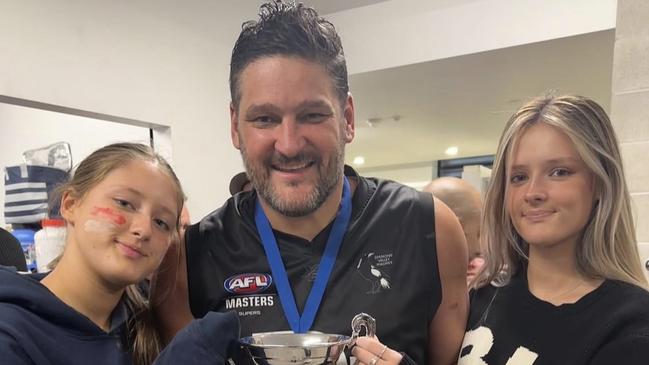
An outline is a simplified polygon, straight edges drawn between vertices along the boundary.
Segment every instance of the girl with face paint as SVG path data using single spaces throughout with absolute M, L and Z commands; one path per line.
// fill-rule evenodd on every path
M 0 270 L 0 358 L 12 364 L 124 364 L 186 363 L 185 353 L 193 353 L 191 363 L 217 363 L 225 361 L 229 344 L 237 337 L 238 327 L 235 316 L 214 314 L 189 325 L 159 358 L 161 343 L 145 298 L 135 286 L 155 271 L 168 249 L 178 238 L 179 219 L 184 200 L 184 195 L 177 177 L 166 161 L 145 145 L 124 143 L 106 146 L 94 152 L 79 164 L 71 180 L 61 188 L 61 213 L 67 224 L 66 247 L 55 268 L 49 274 L 22 276 L 7 270 Z M 203 346 L 208 340 L 211 348 Z

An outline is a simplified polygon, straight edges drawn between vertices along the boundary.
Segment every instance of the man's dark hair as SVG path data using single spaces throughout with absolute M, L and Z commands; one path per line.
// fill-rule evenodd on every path
M 335 90 L 342 105 L 345 101 L 349 90 L 346 63 L 341 42 L 333 24 L 319 16 L 313 8 L 306 7 L 301 3 L 285 3 L 280 0 L 274 0 L 260 6 L 259 21 L 250 21 L 243 23 L 241 32 L 235 44 L 232 55 L 230 73 L 230 87 L 232 102 L 235 108 L 238 108 L 241 96 L 239 83 L 241 74 L 247 65 L 261 58 L 278 55 L 299 57 L 323 65 L 330 76 Z

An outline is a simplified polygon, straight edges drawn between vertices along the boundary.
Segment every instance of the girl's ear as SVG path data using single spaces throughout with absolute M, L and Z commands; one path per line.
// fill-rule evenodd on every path
M 78 205 L 78 200 L 72 192 L 67 190 L 62 194 L 60 211 L 63 218 L 70 224 L 74 224 L 74 212 Z

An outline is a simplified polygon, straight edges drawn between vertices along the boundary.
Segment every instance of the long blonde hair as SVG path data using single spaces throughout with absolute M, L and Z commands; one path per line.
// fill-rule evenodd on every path
M 515 230 L 505 203 L 507 184 L 507 159 L 518 139 L 529 127 L 537 123 L 544 123 L 557 128 L 569 137 L 594 178 L 594 202 L 593 212 L 576 250 L 577 270 L 586 277 L 600 279 L 615 279 L 647 288 L 647 281 L 642 271 L 637 246 L 629 193 L 625 179 L 617 138 L 606 112 L 593 100 L 580 96 L 566 95 L 557 97 L 548 96 L 537 98 L 524 105 L 507 122 L 499 143 L 493 166 L 491 179 L 485 198 L 481 232 L 482 243 L 486 250 L 486 264 L 471 286 L 480 287 L 493 282 L 497 285 L 504 285 L 524 266 L 528 256 L 528 245 Z
M 178 240 L 177 231 L 180 214 L 185 198 L 179 181 L 170 165 L 150 147 L 142 144 L 130 143 L 116 143 L 101 148 L 93 152 L 80 163 L 69 181 L 57 189 L 57 196 L 62 196 L 66 192 L 80 199 L 105 178 L 114 170 L 134 160 L 141 160 L 154 163 L 169 176 L 176 191 L 177 215 L 176 228 L 172 234 L 172 240 Z M 136 283 L 126 287 L 124 298 L 129 314 L 127 325 L 128 329 L 129 348 L 132 353 L 132 357 L 134 365 L 150 365 L 162 350 L 162 342 L 149 305 L 149 299 L 138 288 Z

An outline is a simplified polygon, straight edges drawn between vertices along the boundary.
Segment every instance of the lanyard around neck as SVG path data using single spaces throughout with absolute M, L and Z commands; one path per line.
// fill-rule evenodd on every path
M 328 238 L 317 272 L 315 281 L 311 289 L 301 316 L 298 311 L 294 297 L 272 228 L 258 199 L 255 208 L 255 221 L 267 258 L 286 318 L 294 333 L 305 333 L 311 328 L 318 310 L 338 253 L 351 216 L 351 194 L 348 178 L 344 177 L 342 198 L 340 206 Z

